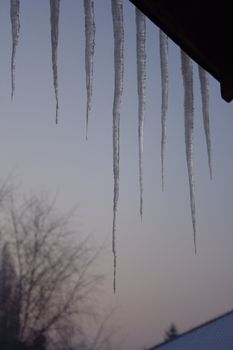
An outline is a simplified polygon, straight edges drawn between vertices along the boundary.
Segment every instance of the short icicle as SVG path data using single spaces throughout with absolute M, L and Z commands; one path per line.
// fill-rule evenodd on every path
M 50 0 L 50 14 L 51 34 L 52 55 L 53 82 L 55 94 L 56 104 L 56 125 L 58 122 L 58 111 L 59 107 L 58 96 L 58 80 L 57 59 L 58 40 L 59 30 L 59 20 L 60 4 L 60 0 Z
M 20 5 L 20 1 L 18 0 L 11 0 L 10 7 L 10 13 L 12 32 L 12 46 L 11 65 L 11 99 L 13 99 L 15 87 L 15 64 L 16 66 L 15 60 L 16 52 L 16 48 L 18 44 L 20 28 L 20 21 L 19 17 Z
M 207 148 L 208 160 L 209 169 L 210 175 L 210 179 L 212 179 L 212 164 L 211 139 L 210 132 L 209 103 L 209 77 L 207 72 L 200 66 L 199 67 L 199 75 L 201 91 L 202 101 L 203 122 L 205 134 Z
M 89 116 L 91 109 L 91 103 L 93 87 L 93 63 L 94 59 L 95 39 L 95 25 L 94 4 L 94 0 L 84 0 L 85 26 L 85 59 L 86 81 L 87 98 L 86 113 L 86 140 L 88 137 L 88 132 Z

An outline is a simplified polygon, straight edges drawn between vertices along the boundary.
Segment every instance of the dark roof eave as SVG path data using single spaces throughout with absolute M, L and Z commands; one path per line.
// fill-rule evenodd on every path
M 204 2 L 201 0 L 192 0 L 188 1 L 184 0 L 129 0 L 136 6 L 152 21 L 158 26 L 178 45 L 195 61 L 220 82 L 221 88 L 221 92 L 223 99 L 229 102 L 233 99 L 233 66 L 232 29 L 232 15 L 230 2 L 226 0 L 221 0 L 221 7 L 218 3 L 208 0 Z

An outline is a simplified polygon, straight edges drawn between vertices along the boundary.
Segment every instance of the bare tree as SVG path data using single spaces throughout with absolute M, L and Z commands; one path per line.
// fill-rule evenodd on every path
M 14 298 L 12 302 L 18 316 L 18 328 L 16 334 L 20 342 L 27 344 L 41 344 L 41 348 L 45 347 L 45 340 L 48 347 L 68 346 L 68 339 L 72 339 L 74 332 L 77 344 L 79 339 L 85 339 L 85 332 L 83 326 L 84 320 L 95 317 L 94 296 L 103 278 L 100 274 L 95 273 L 93 267 L 100 250 L 92 247 L 90 237 L 82 238 L 80 234 L 70 229 L 70 216 L 57 213 L 54 202 L 49 202 L 46 197 L 32 196 L 19 202 L 11 194 L 11 198 L 1 214 L 1 226 L 2 266 L 5 268 L 0 270 L 2 277 L 8 263 L 14 273 L 14 284 L 8 276 L 7 282 L 14 291 Z
M 104 313 L 99 319 L 97 323 L 94 331 L 92 337 L 88 337 L 84 338 L 82 342 L 75 350 L 107 350 L 116 349 L 121 350 L 124 340 L 123 338 L 119 336 L 119 328 L 112 325 L 112 318 L 116 312 L 114 307 L 110 312 Z
M 17 339 L 18 335 L 19 327 L 19 319 L 16 304 L 17 277 L 14 268 L 14 266 L 11 255 L 9 251 L 8 244 L 4 244 L 2 248 L 0 263 L 0 338 L 2 343 L 8 343 L 13 341 Z

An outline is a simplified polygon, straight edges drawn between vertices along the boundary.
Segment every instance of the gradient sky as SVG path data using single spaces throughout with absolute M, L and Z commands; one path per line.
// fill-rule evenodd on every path
M 85 141 L 85 117 L 86 99 L 84 61 L 84 26 L 83 5 L 81 0 L 71 0 L 61 1 L 60 29 L 58 62 L 59 74 L 59 124 L 55 126 L 55 103 L 52 79 L 48 0 L 21 0 L 21 29 L 16 61 L 16 89 L 13 103 L 10 98 L 10 74 L 11 32 L 8 0 L 1 0 L 0 5 L 0 109 L 1 117 L 0 140 L 1 179 L 12 172 L 24 192 L 40 191 L 59 192 L 58 203 L 61 208 L 67 210 L 76 204 L 78 208 L 78 229 L 85 233 L 93 233 L 97 243 L 102 244 L 107 236 L 108 246 L 98 266 L 106 277 L 101 303 L 107 307 L 117 306 L 115 321 L 120 327 L 119 337 L 124 337 L 123 349 L 138 350 L 151 346 L 161 341 L 171 322 L 175 322 L 180 332 L 188 329 L 233 308 L 233 185 L 233 158 L 231 154 L 233 147 L 233 105 L 221 100 L 219 85 L 214 79 L 210 79 L 210 103 L 213 158 L 213 181 L 209 180 L 207 157 L 201 111 L 200 90 L 196 64 L 194 68 L 195 94 L 195 139 L 194 158 L 196 190 L 197 227 L 197 255 L 194 254 L 184 142 L 183 115 L 183 88 L 181 76 L 179 47 L 169 42 L 169 105 L 165 167 L 165 193 L 161 189 L 160 140 L 161 129 L 160 122 L 161 90 L 160 81 L 158 29 L 147 20 L 147 79 L 144 160 L 144 217 L 141 223 L 139 212 L 137 122 L 137 104 L 134 7 L 128 0 L 124 1 L 125 41 L 125 79 L 121 122 L 120 193 L 117 226 L 117 294 L 112 293 L 112 272 L 111 237 L 113 182 L 112 165 L 112 129 L 113 73 L 113 39 L 110 0 L 99 0 L 95 2 L 96 24 L 96 47 L 94 67 L 94 83 L 93 106 L 89 126 L 89 140 Z

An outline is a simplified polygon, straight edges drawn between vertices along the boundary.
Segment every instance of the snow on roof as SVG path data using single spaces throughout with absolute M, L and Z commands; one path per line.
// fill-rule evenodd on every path
M 225 314 L 205 323 L 186 332 L 178 336 L 173 340 L 164 342 L 156 346 L 149 349 L 150 350 L 155 350 L 159 349 L 164 350 L 233 350 L 233 310 Z

